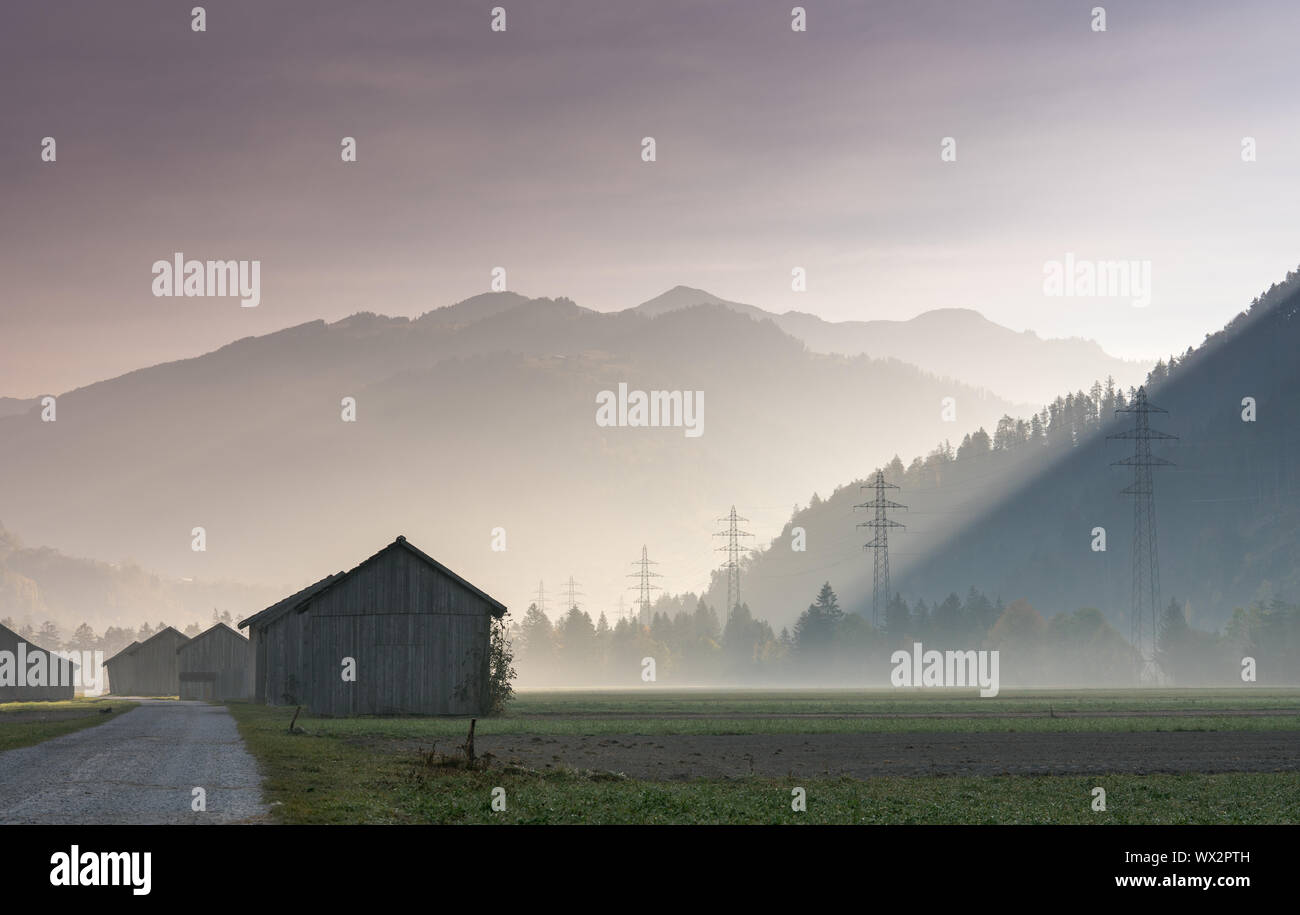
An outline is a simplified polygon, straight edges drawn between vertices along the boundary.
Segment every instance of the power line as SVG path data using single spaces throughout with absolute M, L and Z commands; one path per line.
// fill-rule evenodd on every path
M 879 627 L 881 609 L 890 599 L 888 548 L 888 529 L 893 528 L 904 528 L 902 524 L 887 518 L 888 508 L 907 509 L 904 505 L 887 500 L 885 496 L 885 489 L 899 490 L 898 486 L 885 482 L 883 472 L 877 470 L 874 483 L 861 485 L 860 489 L 875 488 L 875 497 L 873 501 L 855 505 L 854 509 L 863 508 L 874 508 L 875 516 L 872 520 L 857 524 L 858 528 L 867 527 L 875 531 L 875 537 L 863 547 L 874 551 L 873 599 L 873 625 Z
M 719 522 L 728 522 L 728 529 L 714 533 L 714 537 L 728 537 L 726 545 L 718 548 L 714 551 L 726 552 L 729 558 L 722 564 L 727 574 L 727 602 L 723 622 L 727 621 L 740 602 L 740 557 L 741 549 L 739 537 L 753 537 L 754 535 L 738 528 L 738 522 L 748 522 L 748 518 L 738 517 L 734 504 L 727 517 L 718 519 Z

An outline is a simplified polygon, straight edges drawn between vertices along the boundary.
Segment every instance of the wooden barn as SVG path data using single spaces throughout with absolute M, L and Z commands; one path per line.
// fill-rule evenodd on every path
M 224 623 L 218 623 L 203 633 L 180 645 L 176 650 L 178 667 L 179 695 L 180 699 L 221 700 L 250 698 L 251 694 L 251 649 L 248 639 Z
M 114 695 L 131 695 L 136 693 L 131 689 L 132 683 L 132 652 L 140 645 L 139 641 L 134 641 L 103 663 L 108 676 L 107 690 Z
M 492 620 L 506 613 L 503 605 L 400 537 L 351 570 L 331 575 L 238 624 L 249 629 L 254 661 L 254 700 L 276 705 L 305 705 L 315 714 L 338 716 L 367 714 L 478 715 L 486 713 L 489 701 L 489 645 Z M 343 679 L 345 658 L 354 660 L 355 681 Z
M 0 702 L 69 700 L 74 698 L 77 671 L 74 663 L 35 645 L 4 626 L 0 624 Z
M 116 695 L 165 696 L 179 695 L 179 676 L 177 650 L 190 639 L 172 627 L 168 626 L 141 643 L 133 643 L 104 664 L 108 668 L 110 691 Z

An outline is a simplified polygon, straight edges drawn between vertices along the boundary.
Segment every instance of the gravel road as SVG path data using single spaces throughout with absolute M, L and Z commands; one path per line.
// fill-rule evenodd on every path
M 256 822 L 268 812 L 261 798 L 261 775 L 239 736 L 233 719 L 224 708 L 199 702 L 141 699 L 140 706 L 107 722 L 31 746 L 0 753 L 0 824 L 196 824 Z M 206 812 L 194 812 L 191 807 L 196 786 L 206 791 Z

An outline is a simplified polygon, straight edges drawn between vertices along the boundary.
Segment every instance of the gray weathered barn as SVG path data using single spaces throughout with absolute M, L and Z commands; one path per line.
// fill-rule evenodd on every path
M 116 695 L 161 696 L 179 695 L 179 676 L 177 650 L 190 639 L 169 625 L 141 643 L 133 643 L 104 664 L 108 670 L 110 691 Z
M 35 645 L 4 626 L 0 624 L 0 702 L 29 701 L 54 701 L 74 698 L 76 669 L 72 661 L 54 654 Z M 32 685 L 32 679 L 40 680 L 38 684 Z
M 139 641 L 134 641 L 103 663 L 108 676 L 107 690 L 111 693 L 117 695 L 129 695 L 134 694 L 130 688 L 132 680 L 133 660 L 132 652 L 140 645 Z
M 248 639 L 224 623 L 217 623 L 205 632 L 182 644 L 176 650 L 178 663 L 179 695 L 180 699 L 206 699 L 213 700 L 246 699 L 251 696 L 252 671 L 251 664 L 251 649 Z
M 248 628 L 254 661 L 254 700 L 276 705 L 305 705 L 315 714 L 336 716 L 366 714 L 477 715 L 487 712 L 489 700 L 489 645 L 492 619 L 504 615 L 506 607 L 400 537 L 351 570 L 331 575 L 238 624 Z M 355 661 L 355 682 L 343 680 L 345 657 Z

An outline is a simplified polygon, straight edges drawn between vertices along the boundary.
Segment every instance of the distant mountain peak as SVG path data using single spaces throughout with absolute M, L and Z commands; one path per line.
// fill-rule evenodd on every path
M 771 321 L 782 331 L 817 353 L 899 359 L 930 372 L 959 380 L 993 391 L 1023 403 L 1045 403 L 1062 391 L 1084 387 L 1111 374 L 1124 386 L 1141 381 L 1150 364 L 1126 361 L 1108 355 L 1095 341 L 1079 338 L 1043 338 L 1031 330 L 1017 332 L 989 319 L 976 309 L 965 307 L 944 307 L 927 310 L 909 319 L 882 319 L 829 321 L 814 314 L 792 310 L 779 314 L 751 305 L 729 301 L 701 289 L 679 285 L 629 310 L 652 318 L 700 305 L 718 306 L 754 319 Z
M 483 319 L 514 308 L 530 300 L 517 292 L 504 291 L 482 293 L 449 305 L 436 308 L 424 313 L 417 318 L 417 322 L 439 324 L 464 324 Z
M 462 326 L 497 317 L 519 309 L 526 311 L 543 311 L 578 314 L 591 311 L 565 297 L 551 298 L 543 297 L 531 298 L 515 292 L 505 291 L 483 293 L 450 305 L 434 309 L 419 316 L 415 322 L 422 324 Z
M 683 285 L 677 285 L 665 292 L 631 309 L 633 312 L 653 317 L 665 313 L 698 305 L 719 305 L 735 311 L 756 317 L 769 318 L 775 315 L 755 306 L 725 300 L 707 291 Z

